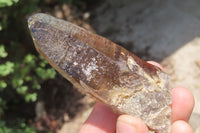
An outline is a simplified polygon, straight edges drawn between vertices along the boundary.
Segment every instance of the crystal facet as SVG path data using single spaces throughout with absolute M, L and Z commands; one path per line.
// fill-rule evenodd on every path
M 83 93 L 92 95 L 94 98 L 107 105 L 115 112 L 119 114 L 127 114 L 141 118 L 152 132 L 159 133 L 171 133 L 171 108 L 172 98 L 171 91 L 168 86 L 168 76 L 157 67 L 142 60 L 130 52 L 107 39 L 95 34 L 89 32 L 75 25 L 48 15 L 39 13 L 30 17 L 28 21 L 28 25 L 37 51 L 61 74 Z

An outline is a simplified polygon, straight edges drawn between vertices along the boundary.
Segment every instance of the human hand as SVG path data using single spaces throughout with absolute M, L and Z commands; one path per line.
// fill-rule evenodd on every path
M 92 112 L 89 117 L 83 125 L 80 130 L 79 133 L 116 133 L 114 132 L 121 133 L 148 133 L 148 129 L 144 122 L 140 119 L 129 115 L 120 115 L 115 114 L 106 106 L 100 103 L 96 103 L 96 104 Z M 172 124 L 173 122 L 172 129 L 172 133 L 193 133 L 193 130 L 189 124 L 187 123 L 189 119 L 193 109 L 194 105 L 194 98 L 191 92 L 188 90 L 182 87 L 177 87 L 172 89 L 173 100 L 172 103 Z M 162 69 L 162 67 L 158 64 L 152 61 L 148 62 L 159 67 Z

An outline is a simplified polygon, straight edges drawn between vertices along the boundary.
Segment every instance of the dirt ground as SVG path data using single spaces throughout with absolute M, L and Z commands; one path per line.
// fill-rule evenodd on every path
M 190 123 L 196 133 L 200 133 L 200 51 L 200 9 L 199 7 L 200 1 L 196 0 L 185 0 L 184 2 L 180 0 L 170 0 L 166 1 L 158 0 L 152 0 L 148 1 L 142 0 L 117 0 L 113 1 L 106 1 L 83 14 L 86 23 L 82 23 L 82 26 L 91 30 L 99 34 L 128 49 L 145 60 L 153 60 L 159 62 L 163 65 L 164 69 L 171 77 L 171 87 L 180 86 L 188 88 L 194 95 L 196 104 L 191 118 Z M 66 107 L 73 106 L 73 110 L 67 112 L 77 112 L 77 113 L 69 116 L 67 113 L 63 119 L 64 123 L 61 127 L 58 133 L 77 133 L 80 127 L 90 113 L 95 102 L 89 97 L 81 94 L 75 91 L 73 97 L 76 93 L 78 98 L 75 99 L 71 99 L 70 95 L 64 99 L 68 102 Z M 59 17 L 59 10 L 57 13 L 57 17 Z M 71 90 L 72 86 L 67 88 Z M 74 101 L 74 103 L 70 102 Z

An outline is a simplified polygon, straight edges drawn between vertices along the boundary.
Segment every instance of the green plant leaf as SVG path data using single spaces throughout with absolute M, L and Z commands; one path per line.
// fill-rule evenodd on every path
M 47 78 L 53 79 L 54 78 L 56 74 L 55 70 L 51 68 L 45 69 L 41 67 L 38 67 L 36 70 L 37 75 L 44 80 L 49 79 Z
M 37 99 L 37 93 L 30 93 L 25 96 L 25 101 L 28 102 L 35 102 Z
M 36 89 L 39 90 L 41 87 L 38 81 L 36 80 L 34 80 L 33 83 L 32 87 L 34 88 L 32 89 Z
M 0 25 L 0 30 L 1 32 L 3 28 L 1 22 Z
M 4 58 L 7 57 L 8 53 L 6 52 L 5 47 L 2 43 L 0 46 L 0 58 Z M 1 28 L 2 28 L 0 24 L 0 30 L 1 32 Z
M 1 91 L 5 90 L 3 89 L 7 87 L 7 83 L 3 80 L 0 80 L 0 91 Z
M 13 88 L 17 88 L 21 86 L 22 86 L 23 82 L 24 83 L 23 79 L 19 78 L 21 77 L 16 78 L 16 77 L 12 79 L 12 84 Z
M 26 76 L 25 79 L 26 82 L 28 82 L 32 80 L 32 77 L 30 76 Z
M 28 86 L 21 86 L 17 88 L 17 92 L 20 94 L 21 94 L 25 95 L 28 89 Z
M 0 0 L 0 7 L 2 7 L 11 6 L 19 1 L 20 0 Z
M 6 76 L 13 72 L 14 72 L 14 63 L 9 61 L 8 60 L 5 64 L 1 64 L 0 67 L 0 76 Z

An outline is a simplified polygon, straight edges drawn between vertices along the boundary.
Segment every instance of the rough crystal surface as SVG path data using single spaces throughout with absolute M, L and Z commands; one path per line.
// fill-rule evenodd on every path
M 35 46 L 38 51 L 52 66 L 81 91 L 86 94 L 89 94 L 93 96 L 98 100 L 109 106 L 113 111 L 119 114 L 127 114 L 141 118 L 147 125 L 150 130 L 156 133 L 170 133 L 171 129 L 171 107 L 170 107 L 172 100 L 171 91 L 168 86 L 168 76 L 157 67 L 147 63 L 128 51 L 103 37 L 89 32 L 77 26 L 70 23 L 45 14 L 35 14 L 28 19 L 28 24 Z

